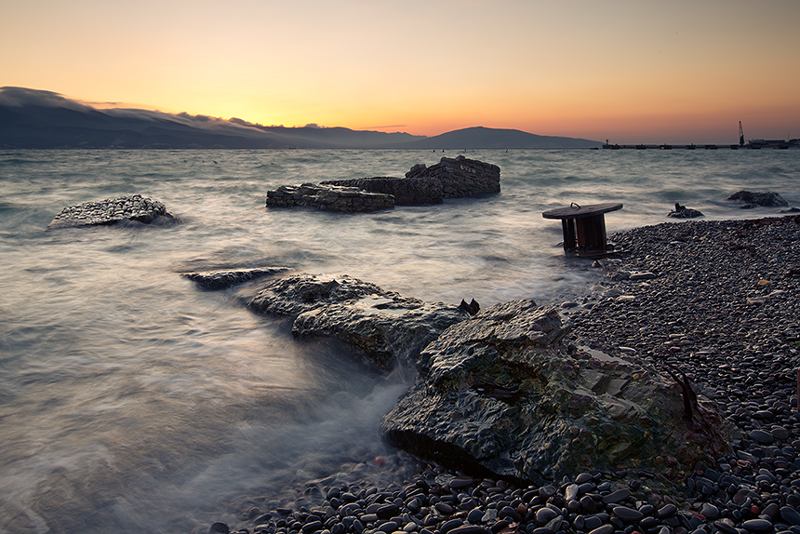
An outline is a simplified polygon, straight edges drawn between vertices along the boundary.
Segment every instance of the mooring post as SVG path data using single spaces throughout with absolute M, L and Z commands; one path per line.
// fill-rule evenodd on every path
M 607 238 L 604 214 L 613 211 L 621 209 L 624 205 L 612 203 L 581 206 L 573 202 L 569 207 L 556 209 L 547 211 L 542 214 L 545 219 L 561 219 L 564 240 L 563 246 L 566 253 L 576 253 L 580 256 L 599 256 L 607 253 Z

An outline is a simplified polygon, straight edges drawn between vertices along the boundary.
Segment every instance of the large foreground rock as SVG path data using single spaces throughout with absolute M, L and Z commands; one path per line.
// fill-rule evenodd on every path
M 110 225 L 129 221 L 133 221 L 146 224 L 173 224 L 181 221 L 166 211 L 164 203 L 137 195 L 119 197 L 95 202 L 89 202 L 74 206 L 66 207 L 49 223 L 47 230 L 62 228 L 98 225 Z
M 255 312 L 292 318 L 292 334 L 299 339 L 326 338 L 334 339 L 341 343 L 359 359 L 386 371 L 398 365 L 416 367 L 420 365 L 419 355 L 426 345 L 437 338 L 446 328 L 469 317 L 468 313 L 458 306 L 441 303 L 427 303 L 417 299 L 403 297 L 394 292 L 388 292 L 373 284 L 349 277 L 328 277 L 309 275 L 294 275 L 268 283 L 246 306 Z
M 570 355 L 560 341 L 570 326 L 564 325 L 555 309 L 540 308 L 528 299 L 497 305 L 482 311 L 469 320 L 451 326 L 422 352 L 420 359 L 426 371 L 381 423 L 381 430 L 391 443 L 419 457 L 435 460 L 446 466 L 531 481 L 560 480 L 560 475 L 595 469 L 615 468 L 620 465 L 660 472 L 669 467 L 689 471 L 698 459 L 708 456 L 711 460 L 729 452 L 729 437 L 719 414 L 705 400 L 697 399 L 664 372 L 616 359 L 608 362 L 577 350 Z M 667 456 L 668 462 L 657 464 L 655 458 Z

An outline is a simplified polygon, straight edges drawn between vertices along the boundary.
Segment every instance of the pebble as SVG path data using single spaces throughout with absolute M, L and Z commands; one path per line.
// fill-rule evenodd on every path
M 754 429 L 748 433 L 749 437 L 761 444 L 770 444 L 774 442 L 774 437 L 769 433 L 758 429 Z
M 644 518 L 644 514 L 637 510 L 623 506 L 617 506 L 613 508 L 613 512 L 615 516 L 620 518 L 624 522 L 637 522 Z
M 614 503 L 618 503 L 623 501 L 628 498 L 631 494 L 630 490 L 626 488 L 621 488 L 608 495 L 603 497 L 603 501 L 607 504 Z
M 743 525 L 744 528 L 751 532 L 755 532 L 759 533 L 766 532 L 772 532 L 773 526 L 771 522 L 765 519 L 752 519 L 744 522 Z
M 790 506 L 783 506 L 780 510 L 780 515 L 781 519 L 790 525 L 796 526 L 800 526 L 800 514 L 794 507 Z
M 535 517 L 535 521 L 537 525 L 541 526 L 546 524 L 554 518 L 560 514 L 551 508 L 547 507 L 543 507 L 536 512 Z

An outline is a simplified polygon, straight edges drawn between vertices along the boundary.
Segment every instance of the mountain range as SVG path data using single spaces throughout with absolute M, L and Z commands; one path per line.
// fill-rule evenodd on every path
M 354 130 L 341 127 L 321 127 L 314 125 L 301 127 L 265 126 L 236 118 L 226 120 L 202 115 L 176 114 L 138 109 L 99 109 L 50 91 L 3 86 L 0 90 L 0 148 L 11 149 L 95 148 L 244 149 L 446 149 L 594 148 L 601 146 L 600 142 L 583 139 L 537 135 L 518 130 L 475 127 L 457 130 L 431 137 L 399 133 Z

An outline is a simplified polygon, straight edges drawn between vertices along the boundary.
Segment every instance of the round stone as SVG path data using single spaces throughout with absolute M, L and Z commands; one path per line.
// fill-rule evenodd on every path
M 611 534 L 615 531 L 615 527 L 614 526 L 610 524 L 606 524 L 592 530 L 589 534 Z
M 789 506 L 785 506 L 780 509 L 780 516 L 784 521 L 790 525 L 795 526 L 800 526 L 800 514 L 793 507 Z
M 535 517 L 535 521 L 537 525 L 544 525 L 554 518 L 559 515 L 556 511 L 549 507 L 546 506 L 536 511 Z
M 771 433 L 774 439 L 783 441 L 788 439 L 790 436 L 789 432 L 784 428 L 780 426 L 775 426 L 771 429 Z
M 715 522 L 714 521 L 714 525 L 717 529 L 725 534 L 738 534 L 738 529 L 734 526 L 730 520 L 719 520 Z
M 491 531 L 483 527 L 475 525 L 464 525 L 454 529 L 449 532 L 449 534 L 490 534 Z
M 636 522 L 641 520 L 644 516 L 640 511 L 624 506 L 615 506 L 613 510 L 614 515 L 624 522 Z
M 475 508 L 467 514 L 467 522 L 475 524 L 481 522 L 484 514 L 484 511 L 479 508 Z
M 704 516 L 707 520 L 714 520 L 719 519 L 720 513 L 719 509 L 715 506 L 709 503 L 704 503 L 701 509 L 700 514 Z
M 631 494 L 630 490 L 626 488 L 621 488 L 608 495 L 603 497 L 603 501 L 608 504 L 621 502 L 628 498 Z
M 748 432 L 749 437 L 760 444 L 771 444 L 774 440 L 772 434 L 766 432 L 759 429 L 755 429 Z
M 764 519 L 752 519 L 744 522 L 742 526 L 750 532 L 763 533 L 771 532 L 773 528 L 772 522 Z

